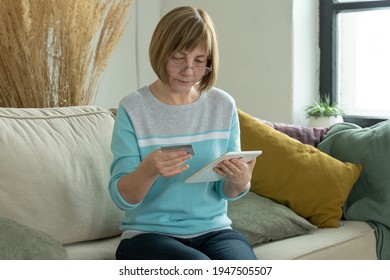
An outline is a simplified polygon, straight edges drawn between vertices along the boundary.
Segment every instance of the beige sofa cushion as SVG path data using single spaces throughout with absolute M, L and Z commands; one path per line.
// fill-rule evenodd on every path
M 78 107 L 30 109 L 0 108 L 0 215 L 13 219 L 18 222 L 45 232 L 63 244 L 114 236 L 120 233 L 118 228 L 123 213 L 116 208 L 108 194 L 109 168 L 112 158 L 110 150 L 110 143 L 114 120 L 109 110 L 91 106 Z
M 376 250 L 376 236 L 374 231 L 366 222 L 356 221 L 342 220 L 342 225 L 337 228 L 319 228 L 310 232 L 310 233 L 291 238 L 288 238 L 274 242 L 265 243 L 255 247 L 254 251 L 259 260 L 289 260 L 293 259 L 316 260 L 373 260 L 377 259 Z

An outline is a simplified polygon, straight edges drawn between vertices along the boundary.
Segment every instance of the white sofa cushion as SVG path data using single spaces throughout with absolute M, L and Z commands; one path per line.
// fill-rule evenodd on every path
M 254 251 L 258 259 L 277 260 L 302 259 L 323 260 L 373 260 L 377 259 L 376 248 L 376 236 L 374 231 L 366 222 L 343 220 L 341 226 L 337 228 L 319 228 L 314 230 L 307 234 L 302 235 L 273 242 L 265 243 L 255 247 Z
M 7 108 L 0 108 L 0 215 L 7 217 L 47 233 L 63 244 L 114 236 L 120 233 L 118 229 L 122 216 L 122 212 L 116 208 L 108 194 L 109 169 L 112 158 L 110 150 L 110 143 L 114 120 L 109 110 L 93 106 L 33 109 Z
M 68 258 L 72 260 L 116 260 L 116 251 L 119 244 L 121 240 L 121 236 L 112 237 L 96 240 L 78 243 L 74 243 L 65 245 L 64 246 L 68 254 Z

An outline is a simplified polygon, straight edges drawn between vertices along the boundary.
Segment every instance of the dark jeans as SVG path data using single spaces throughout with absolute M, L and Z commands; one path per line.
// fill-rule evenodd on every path
M 255 260 L 256 257 L 249 243 L 243 235 L 231 229 L 224 230 L 208 233 L 198 237 L 186 239 L 172 237 L 159 234 L 148 233 L 137 235 L 130 239 L 126 239 L 122 240 L 118 247 L 115 257 L 119 260 L 209 260 Z

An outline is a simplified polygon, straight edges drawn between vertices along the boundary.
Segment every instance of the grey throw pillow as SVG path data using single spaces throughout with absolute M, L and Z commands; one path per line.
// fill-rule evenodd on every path
M 0 260 L 52 260 L 67 259 L 68 255 L 64 247 L 58 242 L 50 236 L 45 233 L 18 223 L 12 220 L 0 216 Z
M 250 192 L 240 199 L 233 201 L 229 201 L 228 208 L 228 215 L 232 221 L 232 228 L 244 234 L 250 242 L 252 246 L 260 244 L 265 242 L 283 239 L 289 237 L 305 234 L 312 230 L 316 229 L 317 227 L 306 220 L 287 207 L 277 203 L 270 199 L 260 196 L 253 192 Z

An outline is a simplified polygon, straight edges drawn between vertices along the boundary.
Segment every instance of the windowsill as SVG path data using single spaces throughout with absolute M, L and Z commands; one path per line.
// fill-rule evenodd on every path
M 383 121 L 388 120 L 384 118 L 365 116 L 347 115 L 343 117 L 345 122 L 353 123 L 358 125 L 361 127 L 368 127 L 380 122 Z

